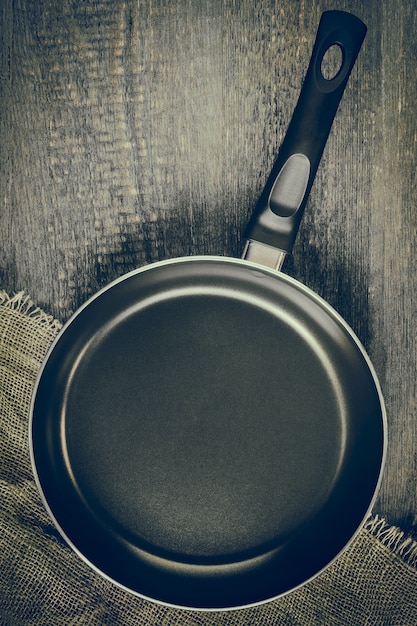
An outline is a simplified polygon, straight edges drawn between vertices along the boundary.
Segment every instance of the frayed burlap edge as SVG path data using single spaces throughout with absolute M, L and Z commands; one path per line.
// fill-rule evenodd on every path
M 57 331 L 61 329 L 62 324 L 51 315 L 49 315 L 43 311 L 40 307 L 36 306 L 28 294 L 23 291 L 19 291 L 13 295 L 9 295 L 4 291 L 0 289 L 0 305 L 21 314 L 25 315 L 39 323 L 44 324 Z
M 400 528 L 390 525 L 384 518 L 378 515 L 374 515 L 367 520 L 363 528 L 370 532 L 383 545 L 392 553 L 401 558 L 403 562 L 412 567 L 417 569 L 417 542 L 412 537 L 408 536 Z

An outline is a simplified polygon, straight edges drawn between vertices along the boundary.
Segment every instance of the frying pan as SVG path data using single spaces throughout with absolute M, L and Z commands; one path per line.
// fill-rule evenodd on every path
M 289 592 L 323 571 L 352 540 L 371 509 L 380 482 L 386 447 L 386 418 L 382 394 L 374 368 L 361 343 L 337 312 L 308 288 L 279 271 L 283 258 L 290 252 L 307 198 L 340 100 L 367 29 L 357 17 L 337 10 L 323 13 L 300 97 L 276 162 L 249 224 L 243 259 L 201 256 L 159 262 L 131 272 L 110 284 L 82 306 L 66 324 L 49 351 L 36 382 L 31 405 L 30 450 L 34 474 L 45 505 L 63 538 L 92 568 L 121 587 L 156 602 L 193 609 L 229 609 L 261 603 Z M 343 53 L 337 75 L 325 79 L 322 69 L 323 56 L 335 44 Z

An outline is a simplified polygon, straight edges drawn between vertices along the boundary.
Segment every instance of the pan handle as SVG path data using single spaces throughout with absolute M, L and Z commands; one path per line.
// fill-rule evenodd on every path
M 243 258 L 259 262 L 280 269 L 286 254 L 291 252 L 305 207 L 330 130 L 350 74 L 360 50 L 367 28 L 359 18 L 347 12 L 334 10 L 322 13 L 309 65 L 298 101 L 277 158 L 245 233 L 247 241 Z M 324 75 L 323 59 L 332 46 L 337 46 L 341 59 L 337 73 L 329 77 Z

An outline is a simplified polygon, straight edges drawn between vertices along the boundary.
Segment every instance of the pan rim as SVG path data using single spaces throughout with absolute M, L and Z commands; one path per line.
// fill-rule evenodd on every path
M 284 273 L 244 259 L 214 255 L 195 255 L 178 257 L 155 262 L 135 269 L 113 280 L 84 302 L 63 325 L 48 350 L 39 369 L 34 383 L 29 410 L 28 437 L 30 461 L 35 482 L 43 504 L 55 527 L 69 547 L 90 569 L 119 588 L 133 595 L 162 606 L 190 611 L 213 612 L 241 610 L 266 604 L 291 593 L 312 581 L 329 567 L 346 551 L 356 538 L 371 513 L 381 487 L 386 460 L 388 427 L 386 407 L 382 390 L 376 370 L 368 354 L 358 336 L 344 319 L 329 303 L 307 286 Z M 171 602 L 149 596 L 125 585 L 103 571 L 79 549 L 61 526 L 51 508 L 45 495 L 38 472 L 35 455 L 33 431 L 34 431 L 35 405 L 38 390 L 43 373 L 53 351 L 68 328 L 74 321 L 90 304 L 116 285 L 142 273 L 160 268 L 166 265 L 175 265 L 193 263 L 233 264 L 246 267 L 250 270 L 257 271 L 283 281 L 315 302 L 345 330 L 359 351 L 370 372 L 378 397 L 381 413 L 382 447 L 378 478 L 376 482 L 373 494 L 366 511 L 356 529 L 342 548 L 322 567 L 307 579 L 287 590 L 261 600 L 225 607 L 203 607 Z

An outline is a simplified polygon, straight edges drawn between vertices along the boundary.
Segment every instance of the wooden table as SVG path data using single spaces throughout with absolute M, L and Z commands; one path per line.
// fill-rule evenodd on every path
M 25 290 L 37 304 L 63 321 L 92 294 L 113 279 L 134 268 L 159 259 L 192 254 L 241 255 L 243 229 L 271 167 L 297 99 L 321 13 L 328 3 L 290 0 L 207 0 L 203 1 L 63 0 L 35 3 L 30 0 L 3 0 L 1 8 L 0 287 L 9 292 Z M 385 394 L 389 424 L 389 445 L 385 476 L 375 510 L 407 531 L 417 533 L 417 333 L 417 178 L 416 174 L 417 12 L 414 0 L 335 0 L 330 7 L 353 11 L 367 23 L 369 31 L 340 108 L 321 165 L 292 257 L 284 270 L 317 291 L 337 309 L 359 335 L 375 365 Z

